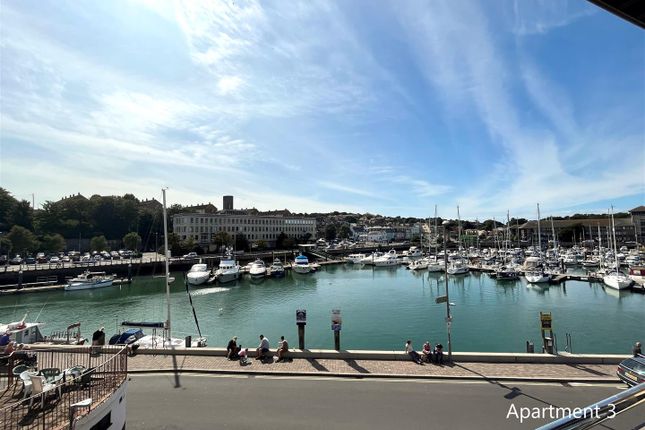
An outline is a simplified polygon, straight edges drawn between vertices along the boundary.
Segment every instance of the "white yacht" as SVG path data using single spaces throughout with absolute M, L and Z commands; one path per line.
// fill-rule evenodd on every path
M 270 276 L 276 278 L 284 277 L 285 275 L 285 269 L 283 263 L 278 259 L 280 258 L 275 258 L 272 264 L 269 269 Z
M 265 264 L 262 260 L 258 258 L 252 263 L 251 264 L 249 269 L 249 273 L 251 277 L 257 279 L 265 277 L 267 272 Z
M 207 282 L 211 275 L 211 271 L 208 269 L 207 264 L 199 263 L 193 265 L 187 273 L 186 277 L 188 284 L 196 286 L 201 285 Z
M 295 273 L 306 274 L 312 272 L 312 266 L 309 262 L 308 258 L 300 253 L 295 259 L 294 263 L 292 264 L 292 268 Z
M 362 260 L 367 256 L 364 254 L 349 254 L 349 255 L 345 257 L 345 261 L 349 263 L 358 264 L 362 264 Z
M 221 260 L 218 268 L 215 272 L 215 276 L 219 283 L 225 283 L 234 281 L 239 279 L 241 271 L 240 267 L 234 259 L 229 257 Z
M 427 257 L 428 264 L 427 269 L 430 272 L 443 272 L 445 268 L 444 262 L 439 260 L 438 260 L 436 256 L 430 256 L 432 257 Z
M 63 288 L 68 291 L 89 289 L 107 287 L 112 286 L 113 282 L 114 276 L 108 275 L 104 272 L 94 272 L 86 271 L 86 272 L 70 280 L 68 284 Z
M 526 279 L 529 283 L 535 284 L 540 283 L 548 283 L 551 279 L 551 275 L 540 268 L 538 268 L 533 270 L 525 272 L 524 275 Z
M 469 272 L 469 268 L 465 261 L 462 259 L 456 259 L 451 262 L 448 267 L 447 272 L 450 275 L 459 275 L 466 274 Z
M 604 284 L 611 288 L 619 290 L 624 289 L 630 287 L 632 283 L 632 279 L 619 270 L 615 270 L 608 273 L 603 276 L 603 280 Z
M 420 270 L 427 269 L 428 267 L 429 262 L 427 258 L 419 258 L 421 259 L 412 260 L 408 266 L 408 269 L 413 270 Z
M 368 255 L 367 255 L 362 259 L 361 260 L 361 264 L 370 265 L 374 265 L 374 261 L 379 258 L 383 256 L 383 252 L 373 252 L 372 254 Z
M 399 265 L 400 263 L 397 257 L 396 253 L 392 253 L 390 252 L 388 253 L 375 259 L 373 264 L 377 267 L 385 267 Z

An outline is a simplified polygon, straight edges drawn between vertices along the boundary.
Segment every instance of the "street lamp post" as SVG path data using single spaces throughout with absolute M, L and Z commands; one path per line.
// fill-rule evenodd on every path
M 448 224 L 447 219 L 442 222 L 443 229 L 444 247 L 444 255 L 445 283 L 446 305 L 446 318 L 448 341 L 448 361 L 452 363 L 452 356 L 451 333 L 451 324 L 452 318 L 450 312 L 450 306 L 448 284 L 448 269 L 447 240 L 447 232 L 446 228 Z

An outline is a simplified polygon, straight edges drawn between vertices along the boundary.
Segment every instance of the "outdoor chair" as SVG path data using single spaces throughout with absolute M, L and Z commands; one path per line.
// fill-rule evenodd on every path
M 19 376 L 19 377 L 23 384 L 23 400 L 30 396 L 31 395 L 32 387 L 32 383 L 30 377 L 31 376 L 36 376 L 36 372 L 28 371 L 30 370 L 26 370 L 22 372 L 21 372 Z
M 28 366 L 27 366 L 23 364 L 19 364 L 12 369 L 12 373 L 14 377 L 19 377 L 21 373 L 29 369 Z
M 37 375 L 45 377 L 46 382 L 49 383 L 54 383 L 54 384 L 63 379 L 64 375 L 59 368 L 46 368 L 39 371 Z
M 32 389 L 31 398 L 29 406 L 31 408 L 35 397 L 40 394 L 41 396 L 41 409 L 43 409 L 48 392 L 52 391 L 56 392 L 58 387 L 58 394 L 60 399 L 61 394 L 60 392 L 60 388 L 53 384 L 46 382 L 43 376 L 34 375 L 30 375 L 32 385 Z
M 93 373 L 94 375 L 95 368 L 89 368 L 81 374 L 79 379 L 77 381 L 77 385 L 78 383 L 81 387 L 85 387 L 91 384 L 92 378 Z

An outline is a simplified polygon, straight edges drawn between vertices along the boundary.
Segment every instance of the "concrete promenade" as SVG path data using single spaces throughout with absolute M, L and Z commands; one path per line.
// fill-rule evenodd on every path
M 539 363 L 493 362 L 456 362 L 451 365 L 422 364 L 418 365 L 412 361 L 344 358 L 295 358 L 291 361 L 277 363 L 275 357 L 264 362 L 253 359 L 251 365 L 243 366 L 237 361 L 230 361 L 221 356 L 156 354 L 158 355 L 140 354 L 130 358 L 128 363 L 129 373 L 167 372 L 189 373 L 193 372 L 231 374 L 256 374 L 306 376 L 328 376 L 358 378 L 476 379 L 575 382 L 620 382 L 615 374 L 616 364 Z

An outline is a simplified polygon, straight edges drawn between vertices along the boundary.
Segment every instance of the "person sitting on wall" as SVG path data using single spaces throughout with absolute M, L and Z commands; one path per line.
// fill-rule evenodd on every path
M 94 332 L 92 336 L 92 346 L 100 346 L 105 345 L 105 336 L 104 327 L 100 327 L 100 329 Z
M 248 348 L 245 348 L 240 350 L 239 355 L 239 359 L 240 365 L 245 366 L 251 364 L 251 362 L 248 357 Z
M 289 346 L 287 340 L 286 341 L 283 335 L 279 338 L 281 339 L 278 345 L 277 354 L 277 362 L 278 362 L 282 361 L 284 357 L 283 357 L 286 352 L 287 354 Z
M 259 336 L 260 340 L 260 344 L 256 350 L 256 360 L 260 360 L 266 357 L 266 355 L 269 351 L 270 345 L 268 339 L 262 335 Z
M 405 348 L 405 352 L 410 356 L 413 361 L 420 365 L 423 365 L 420 355 L 413 349 L 412 345 L 411 340 L 407 340 L 406 343 Z
M 434 360 L 432 360 L 433 355 L 432 350 L 432 346 L 430 342 L 426 341 L 423 346 L 422 353 L 423 357 L 424 357 L 426 362 L 430 363 Z
M 443 348 L 442 344 L 438 343 L 439 344 L 436 344 L 434 352 L 435 356 L 436 363 L 443 365 Z
M 10 340 L 10 335 L 8 331 L 1 336 L 0 337 L 0 347 L 4 347 L 9 344 Z
M 237 345 L 237 336 L 235 336 L 228 342 L 227 349 L 227 358 L 230 360 L 238 359 L 241 348 L 242 347 Z

